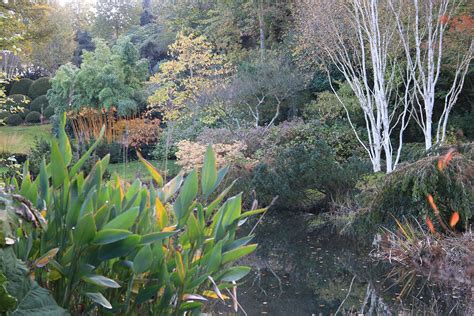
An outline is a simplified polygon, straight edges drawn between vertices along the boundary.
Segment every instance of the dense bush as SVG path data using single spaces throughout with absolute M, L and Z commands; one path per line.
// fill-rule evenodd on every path
M 18 81 L 15 82 L 12 87 L 9 94 L 12 95 L 17 94 L 28 95 L 28 93 L 29 89 L 33 82 L 34 81 L 28 78 L 23 78 Z
M 42 160 L 45 159 L 45 162 L 49 164 L 50 160 L 51 147 L 50 142 L 42 138 L 35 138 L 34 143 L 28 155 L 29 165 L 29 170 L 33 177 L 36 177 L 39 173 Z
M 82 306 L 90 306 L 90 313 L 104 313 L 103 306 L 113 313 L 127 314 L 131 311 L 143 310 L 158 315 L 183 315 L 186 310 L 199 315 L 205 293 L 220 296 L 220 292 L 232 286 L 249 272 L 250 268 L 242 266 L 232 267 L 233 262 L 255 250 L 257 244 L 249 244 L 253 236 L 241 236 L 236 240 L 237 230 L 242 220 L 254 214 L 263 213 L 266 209 L 242 213 L 240 194 L 230 198 L 225 197 L 228 190 L 221 194 L 214 192 L 224 177 L 227 169 L 216 170 L 214 153 L 208 149 L 203 169 L 192 171 L 185 179 L 181 174 L 166 184 L 149 162 L 143 161 L 157 185 L 145 186 L 138 180 L 131 184 L 125 184 L 117 177 L 112 181 L 102 181 L 103 175 L 109 163 L 108 155 L 99 161 L 87 176 L 79 170 L 101 140 L 97 141 L 77 162 L 73 164 L 70 144 L 64 131 L 65 119 L 63 115 L 58 140 L 52 139 L 50 163 L 41 162 L 39 176 L 33 181 L 26 166 L 21 187 L 16 188 L 16 194 L 22 194 L 36 209 L 45 210 L 45 225 L 25 226 L 20 230 L 13 230 L 16 255 L 35 263 L 29 267 L 38 283 L 45 285 L 59 303 L 72 314 L 82 313 Z
M 96 147 L 96 151 L 95 149 L 96 154 L 99 158 L 103 158 L 108 155 L 110 155 L 110 162 L 113 163 L 120 163 L 124 161 L 123 151 L 122 146 L 122 144 L 115 142 L 113 142 L 109 144 L 106 142 L 102 142 Z
M 0 111 L 0 120 L 5 119 L 12 114 L 8 111 Z
M 28 96 L 20 94 L 9 95 L 5 103 L 7 107 L 13 106 L 16 107 L 26 107 L 31 101 L 31 100 Z
M 53 107 L 50 106 L 46 107 L 43 111 L 43 113 L 44 117 L 48 119 L 55 114 L 55 109 Z
M 311 210 L 317 206 L 322 206 L 331 199 L 336 199 L 353 189 L 358 179 L 365 173 L 369 172 L 368 165 L 354 158 L 343 164 L 337 162 L 333 149 L 325 141 L 319 140 L 310 145 L 299 144 L 276 147 L 270 160 L 265 160 L 255 167 L 250 185 L 255 189 L 258 199 L 265 203 L 271 200 L 274 196 L 278 195 L 277 206 L 292 211 Z
M 41 120 L 41 115 L 40 113 L 35 111 L 32 111 L 26 116 L 25 121 L 28 123 L 39 123 Z
M 427 215 L 433 218 L 437 218 L 427 198 L 430 194 L 438 206 L 440 217 L 447 224 L 451 215 L 455 211 L 459 213 L 462 227 L 472 220 L 474 205 L 474 161 L 461 154 L 455 154 L 446 167 L 440 170 L 439 163 L 443 160 L 444 156 L 427 157 L 416 162 L 401 167 L 386 177 L 375 189 L 367 199 L 371 210 L 371 223 L 393 224 L 393 218 L 399 219 L 405 216 L 413 216 L 418 220 L 423 220 Z
M 36 98 L 42 95 L 46 95 L 51 86 L 50 78 L 48 77 L 43 77 L 34 81 L 30 86 L 27 94 L 30 98 L 34 100 Z
M 49 105 L 47 97 L 45 95 L 41 95 L 33 100 L 30 105 L 29 108 L 31 111 L 34 111 L 42 113 Z
M 21 119 L 25 119 L 27 115 L 31 112 L 29 109 L 25 108 L 21 111 L 17 113 L 23 118 Z
M 22 119 L 21 115 L 17 114 L 13 114 L 9 116 L 5 119 L 5 122 L 6 124 L 11 126 L 15 126 L 19 125 L 23 123 L 23 119 Z

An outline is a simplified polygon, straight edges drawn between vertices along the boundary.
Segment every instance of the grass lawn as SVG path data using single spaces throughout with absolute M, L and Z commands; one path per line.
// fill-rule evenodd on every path
M 30 150 L 34 143 L 35 137 L 50 139 L 52 137 L 51 130 L 51 124 L 46 124 L 44 125 L 14 126 L 0 126 L 0 153 L 8 152 L 9 153 L 18 153 L 27 154 Z
M 125 180 L 132 181 L 137 178 L 139 178 L 143 181 L 147 181 L 151 179 L 151 177 L 146 169 L 140 161 L 131 161 L 126 164 L 122 163 L 110 164 L 109 165 L 108 169 L 111 174 L 118 173 L 121 178 Z M 167 177 L 173 177 L 178 174 L 180 168 L 174 160 L 169 160 L 167 168 L 168 170 Z M 162 161 L 151 160 L 151 163 L 163 174 L 164 165 Z

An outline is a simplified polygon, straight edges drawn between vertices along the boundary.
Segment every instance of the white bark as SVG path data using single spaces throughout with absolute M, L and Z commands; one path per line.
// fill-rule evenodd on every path
M 412 112 L 414 119 L 423 131 L 425 142 L 425 149 L 429 150 L 433 144 L 433 121 L 436 88 L 441 72 L 441 67 L 444 51 L 444 38 L 448 25 L 449 20 L 460 2 L 459 0 L 408 0 L 409 4 L 402 0 L 389 0 L 397 25 L 400 36 L 416 90 L 416 110 Z M 436 132 L 436 144 L 444 141 L 449 114 L 456 101 L 464 83 L 464 79 L 473 53 L 472 39 L 468 49 L 459 59 L 460 61 L 455 68 L 455 76 L 445 100 L 442 115 L 438 123 L 438 128 Z
M 396 24 L 379 16 L 382 11 L 379 0 L 351 0 L 347 8 L 351 15 L 349 20 L 353 23 L 352 28 L 356 31 L 352 38 L 347 37 L 347 28 L 336 24 L 335 17 L 329 20 L 331 35 L 336 37 L 336 41 L 321 46 L 330 60 L 344 76 L 354 93 L 364 114 L 367 133 L 367 141 L 363 141 L 352 123 L 348 109 L 335 90 L 333 89 L 345 109 L 351 126 L 358 140 L 367 152 L 372 163 L 373 171 L 377 172 L 381 170 L 382 152 L 385 157 L 385 169 L 387 173 L 392 172 L 398 164 L 403 143 L 403 133 L 408 123 L 411 97 L 410 85 L 411 81 L 410 72 L 401 69 L 401 64 L 392 57 L 391 51 L 395 45 L 394 38 L 396 31 Z M 403 94 L 395 93 L 398 88 L 395 82 L 397 72 L 401 75 L 408 87 Z M 394 149 L 392 137 L 396 126 L 400 126 L 398 134 L 398 148 Z

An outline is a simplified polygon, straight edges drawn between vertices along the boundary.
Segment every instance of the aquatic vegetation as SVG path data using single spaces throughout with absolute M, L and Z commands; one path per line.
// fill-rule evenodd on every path
M 215 192 L 229 168 L 217 169 L 215 155 L 211 148 L 207 150 L 203 166 L 199 172 L 195 169 L 185 177 L 180 174 L 167 183 L 153 166 L 142 158 L 156 185 L 145 187 L 138 179 L 131 184 L 123 182 L 117 175 L 109 183 L 102 180 L 109 161 L 108 155 L 98 161 L 88 175 L 79 170 L 99 143 L 104 131 L 99 138 L 77 162 L 72 163 L 71 146 L 64 130 L 65 118 L 63 114 L 58 139 L 52 139 L 50 163 L 42 161 L 39 174 L 34 180 L 28 170 L 28 162 L 24 166 L 22 182 L 14 178 L 10 183 L 32 209 L 38 210 L 47 222 L 37 227 L 26 223 L 18 230 L 13 231 L 15 255 L 29 262 L 29 272 L 40 285 L 48 289 L 59 305 L 72 313 L 103 313 L 107 311 L 124 314 L 148 312 L 160 315 L 178 315 L 187 311 L 196 312 L 210 299 L 203 296 L 210 291 L 223 301 L 225 294 L 238 304 L 234 294 L 237 282 L 251 270 L 244 266 L 232 266 L 233 262 L 255 250 L 257 245 L 251 244 L 252 236 L 237 236 L 237 230 L 249 217 L 267 211 L 262 209 L 243 212 L 241 205 L 241 194 L 226 199 L 230 186 L 221 192 Z

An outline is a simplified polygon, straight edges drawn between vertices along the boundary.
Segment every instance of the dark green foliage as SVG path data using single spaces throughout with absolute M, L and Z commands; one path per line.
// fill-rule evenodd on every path
M 31 101 L 31 100 L 28 96 L 21 94 L 16 94 L 8 96 L 6 103 L 6 106 L 26 107 Z
M 10 112 L 6 111 L 2 111 L 1 113 L 0 111 L 0 119 L 4 119 L 8 117 L 9 115 L 10 117 Z
M 394 224 L 394 218 L 400 219 L 404 216 L 413 216 L 418 220 L 423 222 L 426 215 L 430 216 L 436 225 L 435 215 L 427 200 L 428 193 L 432 195 L 442 218 L 447 224 L 452 213 L 456 210 L 460 215 L 460 227 L 465 225 L 472 220 L 474 205 L 474 161 L 460 154 L 456 154 L 442 172 L 437 169 L 438 160 L 443 158 L 443 156 L 428 157 L 400 168 L 387 176 L 381 184 L 376 185 L 375 194 L 371 193 L 367 199 L 371 210 L 370 220 L 376 224 Z
M 51 148 L 50 142 L 42 138 L 36 138 L 33 146 L 28 156 L 30 171 L 34 177 L 39 174 L 41 162 L 43 158 L 46 159 L 46 163 L 49 163 Z
M 49 105 L 49 103 L 47 98 L 45 95 L 41 95 L 33 100 L 30 105 L 29 108 L 31 111 L 34 111 L 42 113 Z
M 259 164 L 255 169 L 252 181 L 252 185 L 256 191 L 258 199 L 266 202 L 274 196 L 279 195 L 277 205 L 282 208 L 290 210 L 310 210 L 320 203 L 345 194 L 352 189 L 360 176 L 368 171 L 366 166 L 357 160 L 343 165 L 336 162 L 333 150 L 323 141 L 318 141 L 311 145 L 307 146 L 299 144 L 278 148 L 271 162 Z
M 43 114 L 45 118 L 49 119 L 51 116 L 55 114 L 55 111 L 53 107 L 49 106 L 45 109 L 44 108 Z
M 74 52 L 74 55 L 72 61 L 73 64 L 78 67 L 81 65 L 82 61 L 82 57 L 83 51 L 93 51 L 95 48 L 91 35 L 86 31 L 82 31 L 78 30 L 75 37 L 75 41 L 77 42 L 77 46 Z
M 33 82 L 34 81 L 28 78 L 24 78 L 17 81 L 15 82 L 12 87 L 9 94 L 12 95 L 17 94 L 28 95 L 28 93 L 29 89 Z
M 100 144 L 99 144 L 96 149 L 96 153 L 99 158 L 103 158 L 104 157 L 108 154 L 110 154 L 110 163 L 119 163 L 123 162 L 124 159 L 123 154 L 122 145 L 119 143 L 114 142 L 109 144 L 105 142 L 104 142 Z
M 6 124 L 11 126 L 15 126 L 19 125 L 23 123 L 23 119 L 22 119 L 21 115 L 17 114 L 13 114 L 6 118 L 5 122 Z
M 29 88 L 28 92 L 28 96 L 33 100 L 38 97 L 42 95 L 46 95 L 48 90 L 51 88 L 51 81 L 50 83 L 51 78 L 47 77 L 43 77 L 34 81 Z
M 449 126 L 450 128 L 455 130 L 461 140 L 467 139 L 474 140 L 474 112 L 465 112 L 467 113 L 457 115 L 453 115 L 450 117 Z
M 31 111 L 25 118 L 25 122 L 30 123 L 39 123 L 41 120 L 41 114 L 39 112 L 35 111 Z
M 24 119 L 25 119 L 27 115 L 31 112 L 29 109 L 25 108 L 24 107 L 23 111 L 19 112 L 18 115 L 19 113 L 23 120 Z

